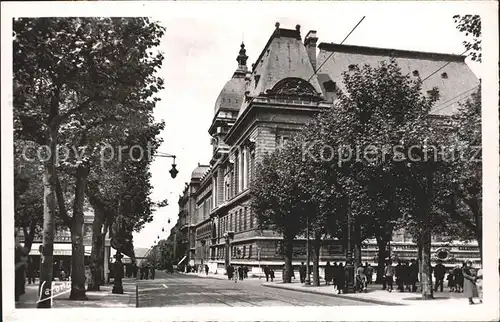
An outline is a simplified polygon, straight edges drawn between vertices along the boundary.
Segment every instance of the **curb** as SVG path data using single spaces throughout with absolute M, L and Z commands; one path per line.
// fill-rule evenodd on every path
M 374 299 L 363 298 L 359 298 L 337 294 L 331 293 L 324 293 L 312 290 L 302 289 L 290 288 L 278 285 L 272 284 L 262 284 L 262 286 L 270 288 L 282 289 L 287 290 L 299 292 L 312 294 L 321 295 L 332 297 L 345 299 L 349 299 L 355 301 L 364 302 L 374 304 L 390 306 L 407 306 L 404 304 L 398 303 L 378 300 Z

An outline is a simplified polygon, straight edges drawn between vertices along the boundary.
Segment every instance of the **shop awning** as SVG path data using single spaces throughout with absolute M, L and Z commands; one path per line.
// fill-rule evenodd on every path
M 188 256 L 184 256 L 179 262 L 177 265 L 180 265 L 187 257 Z

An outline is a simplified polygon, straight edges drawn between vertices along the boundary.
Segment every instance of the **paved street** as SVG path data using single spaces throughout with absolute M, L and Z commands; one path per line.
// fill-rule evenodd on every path
M 167 274 L 163 272 L 157 272 L 156 280 L 138 280 L 139 307 L 187 306 L 197 305 L 202 306 L 330 306 L 353 305 L 374 305 L 354 300 L 330 297 L 324 295 L 312 294 L 280 289 L 275 289 L 262 286 L 262 281 L 249 279 L 237 282 L 213 278 L 204 278 L 194 275 L 187 275 L 178 273 L 172 274 Z

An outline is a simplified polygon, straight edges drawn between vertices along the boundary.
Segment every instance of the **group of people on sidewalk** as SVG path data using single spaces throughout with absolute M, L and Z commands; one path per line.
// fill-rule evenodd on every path
M 248 278 L 248 273 L 249 269 L 246 265 L 238 266 L 235 267 L 230 264 L 226 269 L 227 275 L 229 280 L 233 280 L 236 284 L 238 280 L 242 281 L 247 278 Z M 208 271 L 207 269 L 207 273 L 208 275 Z
M 142 265 L 141 266 L 139 270 L 140 272 L 140 280 L 146 279 L 145 280 L 151 279 L 154 280 L 155 276 L 155 267 L 156 266 L 148 264 L 147 262 Z
M 397 265 L 393 267 L 393 264 L 391 260 L 386 261 L 383 270 L 382 282 L 383 284 L 382 289 L 391 292 L 394 290 L 393 283 L 394 285 L 394 277 L 397 286 L 397 290 L 403 293 L 406 289 L 409 292 L 417 292 L 417 287 L 419 272 L 419 268 L 418 264 L 416 260 L 413 259 L 408 262 L 406 261 L 398 261 Z

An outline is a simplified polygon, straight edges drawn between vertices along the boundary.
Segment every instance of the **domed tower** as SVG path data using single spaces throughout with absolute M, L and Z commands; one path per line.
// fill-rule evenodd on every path
M 214 164 L 217 159 L 221 159 L 222 154 L 227 154 L 229 150 L 228 146 L 224 143 L 223 139 L 235 121 L 244 99 L 246 84 L 246 77 L 248 70 L 246 63 L 248 58 L 244 44 L 242 42 L 239 53 L 236 59 L 238 63 L 238 66 L 232 77 L 225 85 L 221 91 L 216 101 L 214 109 L 214 116 L 213 121 L 209 129 L 209 132 L 212 137 L 213 155 L 211 164 Z

